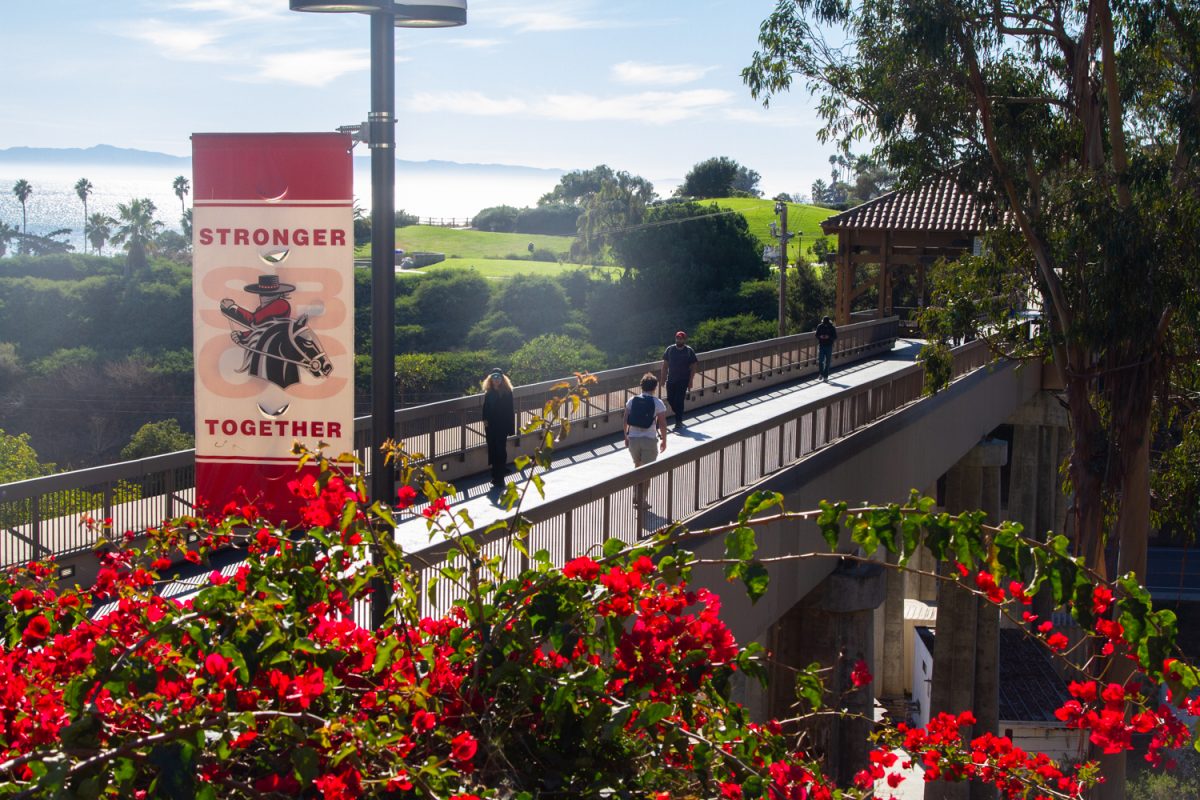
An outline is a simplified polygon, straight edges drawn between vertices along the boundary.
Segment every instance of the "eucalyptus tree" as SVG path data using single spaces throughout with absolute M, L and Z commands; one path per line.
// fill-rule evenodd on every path
M 190 192 L 190 180 L 186 177 L 181 175 L 175 177 L 172 184 L 173 190 L 175 194 L 179 199 L 181 204 L 181 215 L 186 214 L 186 208 L 184 199 Z
M 85 236 L 95 250 L 97 254 L 102 254 L 103 245 L 112 237 L 112 227 L 115 222 L 112 218 L 105 214 L 97 212 L 89 216 L 85 225 Z
M 26 205 L 28 198 L 33 194 L 33 186 L 25 179 L 18 179 L 12 188 L 12 193 L 16 196 L 22 207 L 22 233 L 27 233 L 26 216 Z
M 83 205 L 83 210 L 85 246 L 86 251 L 86 230 L 89 217 L 88 212 L 88 198 L 93 191 L 93 184 L 85 177 L 79 179 L 75 184 L 74 188 L 76 193 Z
M 1081 550 L 1100 569 L 1110 524 L 1120 543 L 1118 572 L 1144 573 L 1149 514 L 1150 446 L 1156 391 L 1168 398 L 1175 379 L 1194 362 L 1199 324 L 1194 288 L 1200 273 L 1200 7 L 1190 0 L 858 0 L 841 4 L 818 0 L 780 0 L 760 30 L 760 48 L 742 75 L 753 96 L 767 102 L 798 79 L 818 94 L 822 141 L 835 141 L 845 152 L 862 137 L 876 143 L 876 160 L 900 169 L 907 184 L 938 174 L 952 174 L 966 192 L 978 193 L 994 215 L 989 254 L 956 266 L 950 298 L 991 310 L 994 321 L 1008 308 L 987 299 L 1032 289 L 1045 321 L 1032 345 L 1051 355 L 1064 383 L 1074 438 L 1069 470 L 1074 496 L 1072 519 Z M 1121 797 L 1124 766 L 1109 762 L 1105 797 Z M 1007 341 L 1017 355 L 1036 355 L 1013 336 Z
M 116 244 L 124 244 L 128 253 L 126 264 L 126 278 L 134 271 L 144 269 L 147 265 L 147 251 L 153 247 L 154 238 L 165 225 L 153 217 L 157 210 L 155 205 L 149 198 L 135 198 L 126 203 L 118 204 L 117 226 L 111 237 L 111 241 Z

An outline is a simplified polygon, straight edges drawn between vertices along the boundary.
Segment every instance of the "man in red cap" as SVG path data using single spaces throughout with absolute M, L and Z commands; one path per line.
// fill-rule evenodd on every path
M 687 334 L 681 330 L 675 333 L 675 344 L 668 347 L 664 353 L 661 371 L 661 382 L 665 383 L 667 390 L 667 398 L 675 417 L 674 431 L 681 431 L 685 426 L 683 422 L 686 393 L 691 389 L 697 366 L 698 359 L 693 349 L 686 344 Z

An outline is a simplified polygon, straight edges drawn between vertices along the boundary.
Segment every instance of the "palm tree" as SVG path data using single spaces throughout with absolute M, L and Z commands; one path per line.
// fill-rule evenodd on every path
M 85 236 L 95 250 L 97 254 L 102 254 L 102 248 L 112 235 L 112 226 L 115 222 L 112 218 L 105 214 L 97 212 L 90 215 L 85 225 Z
M 181 175 L 174 178 L 173 183 L 173 188 L 174 192 L 179 199 L 181 204 L 181 215 L 187 212 L 184 202 L 184 198 L 190 193 L 190 183 L 189 179 Z
M 13 186 L 12 191 L 19 201 L 22 207 L 22 234 L 26 233 L 26 201 L 33 192 L 33 187 L 26 179 L 19 179 Z
M 87 203 L 88 197 L 93 191 L 93 184 L 86 178 L 80 178 L 76 183 L 74 188 L 83 205 L 84 215 L 84 248 L 86 253 L 87 236 L 86 233 L 89 216 Z
M 14 227 L 10 226 L 6 223 L 0 221 L 0 257 L 3 257 L 7 252 L 9 243 L 15 240 L 20 232 Z
M 159 230 L 163 227 L 163 223 L 153 219 L 157 210 L 155 204 L 148 198 L 136 198 L 125 204 L 118 204 L 117 228 L 111 237 L 111 241 L 116 244 L 125 244 L 128 254 L 126 262 L 126 278 L 135 270 L 144 270 L 147 265 L 147 251 L 153 247 L 153 241 Z

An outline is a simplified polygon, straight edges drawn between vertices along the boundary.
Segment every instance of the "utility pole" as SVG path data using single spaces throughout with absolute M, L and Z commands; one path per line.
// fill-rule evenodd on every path
M 787 202 L 781 200 L 776 202 L 774 211 L 779 215 L 779 228 L 777 232 L 774 222 L 770 225 L 772 234 L 779 242 L 779 288 L 778 311 L 778 337 L 787 336 L 786 313 L 786 277 L 788 262 L 788 242 L 792 235 L 788 231 L 788 223 L 787 218 L 788 206 Z

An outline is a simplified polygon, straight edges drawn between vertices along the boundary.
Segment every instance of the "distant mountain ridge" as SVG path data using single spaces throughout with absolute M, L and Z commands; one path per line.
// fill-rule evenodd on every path
M 176 166 L 181 169 L 190 168 L 192 158 L 102 144 L 86 148 L 48 148 L 20 146 L 0 149 L 0 163 L 17 164 L 101 165 L 159 167 Z M 442 160 L 412 161 L 396 159 L 397 167 L 407 172 L 424 171 L 482 173 L 556 177 L 565 174 L 565 170 L 517 165 L 464 163 Z M 355 160 L 361 166 L 370 160 L 369 155 L 356 155 Z

